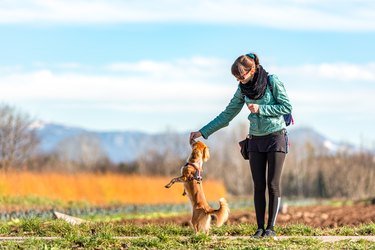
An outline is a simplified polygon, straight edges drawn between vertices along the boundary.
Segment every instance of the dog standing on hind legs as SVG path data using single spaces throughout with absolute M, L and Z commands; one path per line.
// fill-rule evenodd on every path
M 193 142 L 191 143 L 192 151 L 186 164 L 181 169 L 181 176 L 172 179 L 165 187 L 169 188 L 176 182 L 184 182 L 184 191 L 183 195 L 187 194 L 190 200 L 192 207 L 192 213 L 191 224 L 195 232 L 195 233 L 204 232 L 205 234 L 209 234 L 211 223 L 211 215 L 216 217 L 216 226 L 220 227 L 222 225 L 228 220 L 229 214 L 229 208 L 225 198 L 220 198 L 219 202 L 220 204 L 220 208 L 216 210 L 210 207 L 205 197 L 202 184 L 202 179 L 200 174 L 203 170 L 203 162 L 207 161 L 210 156 L 208 147 L 201 141 Z

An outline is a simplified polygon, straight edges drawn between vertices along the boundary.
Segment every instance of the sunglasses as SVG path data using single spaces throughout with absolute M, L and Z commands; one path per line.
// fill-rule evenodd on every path
M 240 75 L 240 79 L 242 80 L 246 78 L 244 77 L 252 70 L 250 70 L 246 71 L 243 75 Z

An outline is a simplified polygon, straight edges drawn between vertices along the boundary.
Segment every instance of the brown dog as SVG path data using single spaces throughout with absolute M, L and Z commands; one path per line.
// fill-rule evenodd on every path
M 211 223 L 211 215 L 216 216 L 216 226 L 221 226 L 227 221 L 229 214 L 229 206 L 224 198 L 219 199 L 220 208 L 216 210 L 210 207 L 210 206 L 206 200 L 201 182 L 200 172 L 204 170 L 202 168 L 203 162 L 208 160 L 210 156 L 208 147 L 202 142 L 198 141 L 192 143 L 192 151 L 187 163 L 181 168 L 181 176 L 172 179 L 165 187 L 169 188 L 176 182 L 184 182 L 184 194 L 187 193 L 192 205 L 192 216 L 191 223 L 195 233 L 201 232 L 202 231 L 208 235 Z

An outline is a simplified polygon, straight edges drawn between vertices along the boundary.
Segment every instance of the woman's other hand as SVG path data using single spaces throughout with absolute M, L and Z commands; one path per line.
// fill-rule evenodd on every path
M 252 114 L 253 113 L 258 113 L 259 111 L 259 105 L 257 104 L 249 104 L 247 105 L 248 107 Z

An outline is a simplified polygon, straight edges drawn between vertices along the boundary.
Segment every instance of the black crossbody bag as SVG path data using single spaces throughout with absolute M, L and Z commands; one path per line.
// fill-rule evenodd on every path
M 240 150 L 241 155 L 242 155 L 245 160 L 249 160 L 249 153 L 248 149 L 249 145 L 249 140 L 250 140 L 249 136 L 247 137 L 243 140 L 239 142 Z

